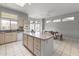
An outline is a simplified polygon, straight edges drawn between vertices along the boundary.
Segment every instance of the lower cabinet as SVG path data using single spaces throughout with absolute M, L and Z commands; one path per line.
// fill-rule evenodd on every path
M 0 34 L 0 44 L 3 44 L 4 42 L 4 33 L 2 31 Z
M 11 41 L 17 41 L 17 33 L 16 32 L 12 32 L 11 37 Z
M 8 33 L 9 32 L 5 33 L 5 43 L 12 42 L 17 40 L 17 33 L 15 32 L 10 32 Z
M 41 40 L 36 38 L 34 38 L 34 54 L 39 56 L 41 51 Z
M 38 49 L 39 51 L 41 47 L 41 40 L 36 38 L 34 38 L 34 48 Z
M 10 42 L 17 41 L 17 32 L 1 32 L 0 35 L 0 44 L 9 43 Z
M 41 54 L 41 50 L 39 50 L 35 48 L 34 49 L 34 54 L 38 56 L 42 55 Z
M 41 40 L 30 36 L 28 35 L 24 35 L 24 40 L 23 41 L 25 42 L 23 42 L 26 47 L 33 53 L 36 55 L 39 55 L 40 57 L 41 49 Z
M 29 36 L 28 37 L 28 47 L 31 52 L 33 52 L 33 37 Z
M 27 35 L 24 35 L 23 44 L 26 46 L 28 46 L 28 39 Z

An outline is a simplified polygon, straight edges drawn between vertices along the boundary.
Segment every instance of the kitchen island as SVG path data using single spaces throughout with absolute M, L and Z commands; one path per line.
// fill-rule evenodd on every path
M 26 48 L 34 55 L 39 56 L 52 56 L 53 54 L 53 37 L 50 33 L 44 32 L 46 33 L 37 32 L 33 33 L 29 32 L 24 32 L 24 38 L 23 43 Z

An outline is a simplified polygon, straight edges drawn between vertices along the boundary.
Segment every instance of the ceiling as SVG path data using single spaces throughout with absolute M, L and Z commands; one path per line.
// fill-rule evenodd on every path
M 14 3 L 0 3 L 0 6 L 6 7 L 12 9 L 26 13 L 30 16 L 28 17 L 37 18 L 41 18 L 52 17 L 61 15 L 65 14 L 79 11 L 79 3 L 31 3 L 31 4 L 30 6 L 27 2 L 24 7 L 21 7 L 17 5 Z

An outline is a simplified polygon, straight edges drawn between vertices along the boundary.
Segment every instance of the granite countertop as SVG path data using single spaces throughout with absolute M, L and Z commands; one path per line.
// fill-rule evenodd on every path
M 24 34 L 32 36 L 38 38 L 45 40 L 52 38 L 53 38 L 53 35 L 49 34 L 51 33 L 45 32 L 44 33 L 38 32 L 33 33 L 29 32 L 24 32 Z
M 18 30 L 0 30 L 0 32 L 16 32 Z

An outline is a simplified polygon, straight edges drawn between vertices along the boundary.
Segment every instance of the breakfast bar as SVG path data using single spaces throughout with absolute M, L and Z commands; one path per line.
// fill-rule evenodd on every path
M 33 33 L 29 32 L 24 32 L 24 38 L 23 43 L 26 48 L 34 55 L 39 56 L 52 56 L 53 54 L 53 35 L 49 34 L 51 33 L 43 32 L 45 33 L 37 32 Z

